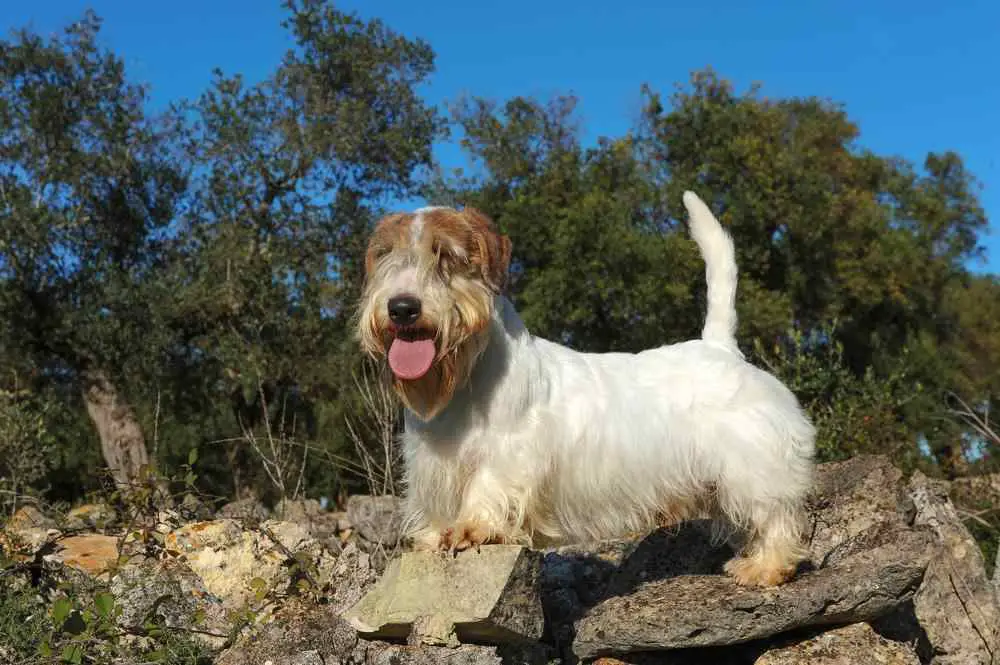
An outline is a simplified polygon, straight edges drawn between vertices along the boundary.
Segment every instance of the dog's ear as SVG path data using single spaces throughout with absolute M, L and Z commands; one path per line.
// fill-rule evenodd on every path
M 484 280 L 495 293 L 501 293 L 506 286 L 511 257 L 512 247 L 510 239 L 505 235 L 500 234 L 490 218 L 474 208 L 467 207 L 462 211 L 474 229 L 474 236 L 477 253 L 469 259 L 479 265 Z
M 368 244 L 365 257 L 365 278 L 369 278 L 373 271 L 377 260 L 386 253 L 392 250 L 393 246 L 399 242 L 401 236 L 405 231 L 405 223 L 411 215 L 397 213 L 385 216 L 376 224 Z

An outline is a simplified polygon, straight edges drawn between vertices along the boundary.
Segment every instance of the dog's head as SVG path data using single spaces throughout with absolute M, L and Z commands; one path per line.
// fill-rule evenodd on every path
M 476 210 L 436 207 L 386 216 L 377 224 L 368 246 L 365 263 L 365 284 L 359 312 L 358 335 L 364 352 L 387 366 L 396 392 L 409 409 L 423 419 L 430 420 L 450 401 L 455 391 L 467 381 L 475 361 L 485 348 L 496 295 L 505 287 L 512 245 L 507 237 L 499 234 L 490 219 Z

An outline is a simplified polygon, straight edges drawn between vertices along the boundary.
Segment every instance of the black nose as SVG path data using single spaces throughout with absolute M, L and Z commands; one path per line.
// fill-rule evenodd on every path
M 406 326 L 415 323 L 421 314 L 421 303 L 419 299 L 413 296 L 407 295 L 390 298 L 388 302 L 388 311 L 390 320 L 395 324 L 399 326 Z

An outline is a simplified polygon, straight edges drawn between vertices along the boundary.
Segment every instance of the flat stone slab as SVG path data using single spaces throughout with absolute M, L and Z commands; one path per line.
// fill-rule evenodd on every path
M 807 573 L 781 586 L 769 588 L 745 588 L 722 576 L 686 575 L 644 584 L 631 594 L 609 598 L 593 608 L 578 622 L 573 651 L 580 658 L 636 652 L 735 644 L 768 637 L 797 628 L 823 625 L 862 622 L 881 616 L 912 597 L 920 584 L 931 555 L 931 535 L 925 531 L 901 530 L 888 540 L 890 544 L 846 557 L 836 565 Z
M 426 552 L 408 552 L 390 562 L 383 576 L 362 599 L 343 613 L 343 618 L 364 637 L 383 639 L 406 639 L 418 643 L 455 645 L 458 641 L 491 644 L 506 644 L 537 641 L 541 638 L 544 626 L 540 580 L 541 554 L 519 546 L 491 545 L 460 553 L 456 556 Z
M 916 654 L 908 645 L 888 640 L 878 635 L 868 624 L 858 623 L 827 632 L 793 645 L 768 651 L 755 661 L 754 665 L 857 665 L 863 663 L 869 663 L 881 665 L 920 665 L 920 661 Z

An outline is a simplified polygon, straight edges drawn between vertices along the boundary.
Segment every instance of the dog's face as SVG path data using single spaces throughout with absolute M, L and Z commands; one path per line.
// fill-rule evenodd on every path
M 359 313 L 358 334 L 364 352 L 387 365 L 396 392 L 409 409 L 426 421 L 434 417 L 450 400 L 456 390 L 466 382 L 473 365 L 486 346 L 495 297 L 504 287 L 509 266 L 511 246 L 509 239 L 498 234 L 488 217 L 473 209 L 425 208 L 411 214 L 392 214 L 380 220 L 369 242 L 365 264 L 365 285 Z

